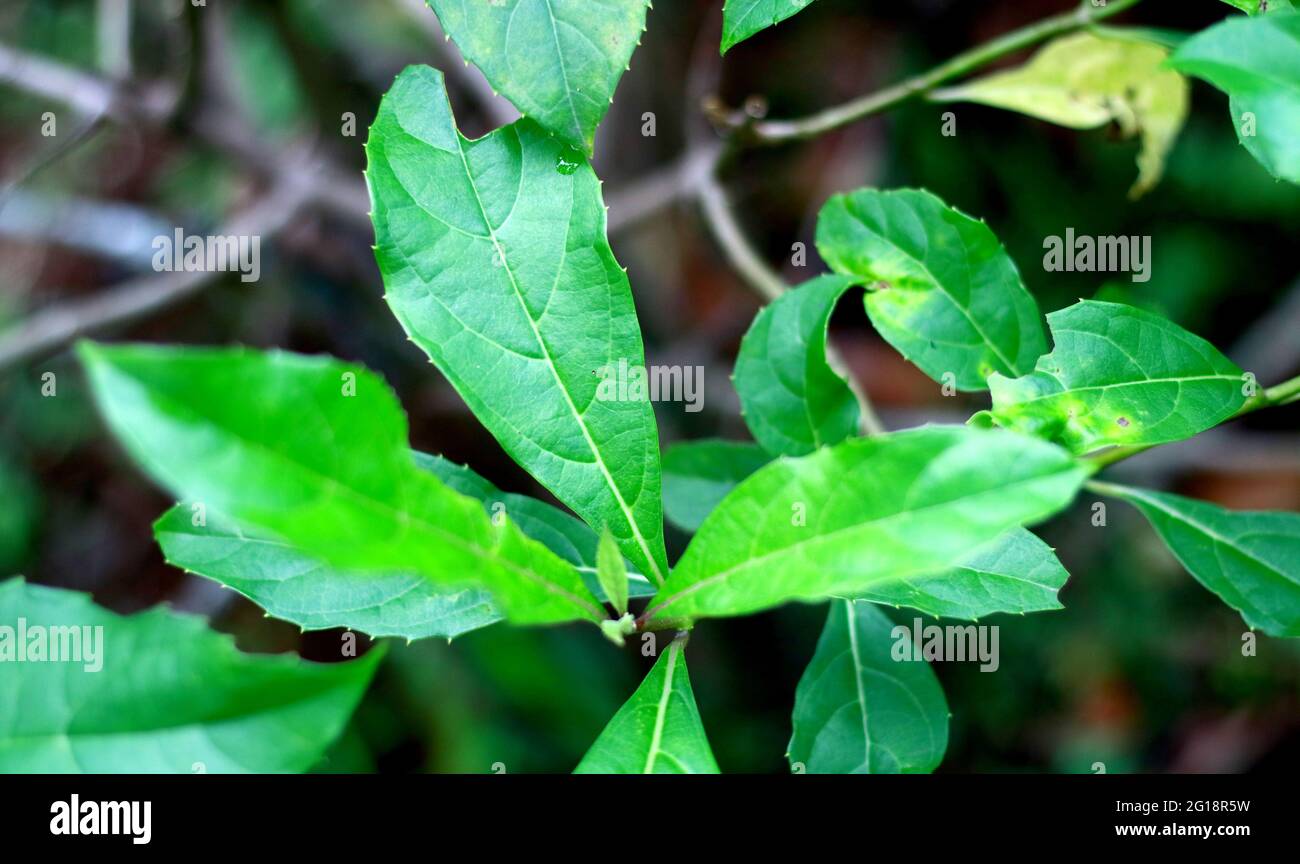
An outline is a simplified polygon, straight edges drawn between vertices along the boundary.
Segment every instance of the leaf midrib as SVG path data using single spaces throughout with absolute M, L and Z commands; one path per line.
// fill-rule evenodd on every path
M 513 270 L 488 216 L 464 150 L 465 140 L 458 130 L 453 130 L 457 140 L 458 152 L 468 181 L 490 240 L 508 278 L 514 294 L 542 353 L 542 357 L 581 432 L 608 487 L 611 491 L 650 567 L 656 584 L 662 585 L 664 580 L 657 561 L 643 535 L 632 511 L 614 480 L 602 454 L 560 375 L 549 348 L 528 308 Z
M 1289 579 L 1286 573 L 1278 569 L 1272 564 L 1258 557 L 1237 542 L 1220 534 L 1197 519 L 1173 509 L 1160 500 L 1131 487 L 1117 487 L 1124 489 L 1125 497 L 1145 503 L 1172 518 L 1188 525 L 1218 543 L 1235 550 L 1251 561 L 1282 579 L 1285 584 L 1295 586 L 1299 584 Z
M 858 700 L 858 704 L 864 738 L 864 748 L 863 765 L 870 771 L 870 755 L 872 743 L 870 733 L 866 699 L 862 678 L 863 666 L 861 659 L 856 627 L 856 619 L 854 603 L 850 600 L 844 601 L 852 662 L 854 666 L 854 677 Z
M 501 557 L 490 555 L 488 551 L 466 541 L 458 535 L 424 519 L 411 520 L 410 513 L 327 476 L 307 465 L 292 459 L 261 442 L 237 433 L 189 404 L 153 391 L 150 398 L 171 405 L 252 449 L 268 454 L 289 467 L 318 481 L 319 485 L 326 485 L 344 492 L 365 507 L 398 517 L 395 521 L 407 525 L 415 524 L 423 527 L 430 533 L 447 541 L 452 545 L 491 565 L 496 564 L 538 585 L 547 591 L 595 615 L 597 621 L 604 617 L 603 610 L 551 582 L 540 574 Z M 138 438 L 132 434 L 138 446 Z M 453 494 L 461 494 L 448 489 Z
M 574 122 L 574 130 L 576 137 L 580 140 L 584 140 L 582 125 L 578 118 L 573 98 L 573 90 L 570 83 L 556 25 L 556 18 L 551 0 L 543 0 L 546 4 L 548 17 L 551 28 L 561 78 L 572 118 Z M 483 215 L 490 234 L 494 234 L 490 224 L 486 222 L 486 214 Z M 470 180 L 471 186 L 475 186 L 474 181 L 471 175 Z M 475 194 L 477 199 L 478 195 L 476 187 L 475 187 Z
M 961 303 L 934 274 L 927 263 L 918 258 L 893 241 L 882 232 L 874 230 L 855 214 L 851 216 L 877 238 L 901 252 L 918 267 L 943 296 L 959 311 L 982 341 L 1010 371 L 1018 376 L 1023 374 L 1020 367 L 1005 356 L 997 344 L 986 334 L 981 326 L 972 316 L 969 309 Z M 966 259 L 963 264 L 969 271 L 969 245 L 957 230 Z M 907 212 L 909 216 L 919 219 L 914 207 L 909 203 Z M 922 224 L 922 236 L 928 238 Z
M 668 663 L 665 672 L 665 679 L 656 710 L 656 716 L 650 744 L 642 774 L 652 774 L 655 761 L 660 752 L 668 704 L 671 694 L 676 663 L 680 648 L 678 642 L 672 642 L 669 647 Z
M 399 592 L 374 603 L 346 607 L 335 606 L 323 611 L 317 608 L 304 608 L 299 604 L 291 608 L 281 599 L 274 610 L 266 610 L 271 617 L 300 625 L 308 632 L 334 628 L 336 624 L 307 624 L 303 618 L 366 613 L 379 614 L 384 607 L 397 603 L 418 588 L 428 590 L 430 581 L 417 572 L 394 571 L 384 574 L 409 578 L 412 583 Z M 217 577 L 191 568 L 164 551 L 164 561 L 182 571 L 221 584 L 260 606 L 265 598 L 252 597 L 253 587 L 282 586 L 299 580 L 316 578 L 320 572 L 329 569 L 327 564 L 313 560 L 312 569 L 299 571 L 289 576 L 272 576 L 246 575 Z M 160 544 L 162 536 L 263 545 L 301 554 L 301 550 L 291 544 L 276 541 L 224 534 L 154 529 Z M 423 617 L 424 623 L 471 615 L 482 609 L 497 615 L 500 621 L 502 614 L 490 600 L 483 599 L 463 608 Z M 449 591 L 436 595 L 441 600 L 454 601 L 466 594 L 491 595 L 482 586 L 431 586 L 434 591 L 444 587 Z M 400 627 L 390 628 L 392 632 L 373 625 L 364 631 L 375 637 L 405 635 Z M 239 550 L 232 550 L 207 564 L 225 564 L 240 554 Z
M 878 527 L 899 519 L 941 507 L 946 507 L 967 499 L 1003 492 L 1042 481 L 1080 469 L 1073 465 L 1066 465 L 1060 470 L 997 487 L 987 488 L 975 493 L 955 497 L 894 513 L 875 519 L 858 522 L 749 558 L 681 589 L 647 611 L 646 619 L 652 618 L 666 607 L 685 597 L 726 578 L 737 572 L 750 568 L 768 559 L 821 543 L 838 536 L 870 527 Z
M 1155 384 L 1180 384 L 1188 382 L 1209 381 L 1220 381 L 1235 382 L 1240 380 L 1240 376 L 1224 374 L 1193 376 L 1150 378 L 1132 381 L 1124 381 L 1107 384 L 1091 385 L 1077 387 L 1069 385 L 1051 373 L 1038 370 L 1042 374 L 1058 384 L 1062 389 L 1056 392 L 1035 396 L 1031 398 L 1019 400 L 1006 407 L 1018 407 L 1049 399 L 1080 393 L 1102 390 L 1111 390 Z

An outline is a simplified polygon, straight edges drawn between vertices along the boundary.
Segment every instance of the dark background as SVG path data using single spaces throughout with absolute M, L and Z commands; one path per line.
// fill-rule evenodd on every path
M 150 242 L 157 233 L 217 231 L 231 216 L 273 200 L 285 177 L 312 170 L 313 197 L 262 240 L 262 281 L 250 285 L 224 275 L 177 303 L 96 335 L 158 342 L 255 345 L 334 354 L 381 371 L 410 412 L 413 446 L 468 463 L 505 489 L 547 496 L 509 460 L 403 332 L 383 302 L 360 177 L 365 130 L 394 74 L 410 62 L 445 69 L 462 130 L 482 135 L 513 111 L 489 95 L 417 0 L 211 0 L 201 10 L 179 1 L 8 0 L 0 10 L 0 43 L 106 80 L 115 98 L 98 121 L 77 115 L 56 98 L 0 84 L 0 343 L 32 328 L 30 316 L 152 279 Z M 1127 200 L 1138 145 L 1107 130 L 1077 133 L 997 109 L 915 103 L 810 142 L 745 154 L 724 177 L 739 219 L 769 262 L 790 261 L 791 243 L 808 244 L 808 266 L 784 269 L 791 284 L 822 271 L 811 242 L 817 209 L 831 193 L 863 185 L 925 187 L 964 211 L 989 220 L 1046 312 L 1094 295 L 1153 308 L 1213 341 L 1268 385 L 1300 371 L 1300 285 L 1295 258 L 1300 192 L 1273 180 L 1235 142 L 1222 93 L 1194 82 L 1192 112 L 1158 188 L 1136 204 Z M 1185 574 L 1132 508 L 1109 502 L 1108 527 L 1093 527 L 1087 497 L 1039 530 L 1074 576 L 1061 595 L 1066 610 L 1024 617 L 1000 616 L 1001 670 L 985 675 L 973 664 L 937 664 L 953 715 L 946 771 L 1111 771 L 1272 771 L 1293 765 L 1300 750 L 1300 650 L 1260 634 L 1257 657 L 1241 656 L 1242 619 Z M 737 345 L 760 301 L 731 271 L 672 171 L 701 123 L 697 97 L 715 92 L 730 106 L 762 93 L 774 118 L 805 114 L 888 84 L 1015 27 L 1068 9 L 1070 0 L 906 0 L 892 3 L 824 0 L 717 59 L 721 1 L 660 0 L 597 139 L 596 169 L 604 181 L 616 255 L 628 267 L 651 363 L 704 365 L 705 411 L 689 415 L 678 402 L 657 405 L 663 441 L 746 436 L 729 376 Z M 247 649 L 334 659 L 338 633 L 301 634 L 229 592 L 163 564 L 149 525 L 171 502 L 130 465 L 95 417 L 68 351 L 0 362 L 0 573 L 91 592 L 99 602 L 124 613 L 162 602 L 206 615 Z M 647 667 L 632 647 L 621 655 L 588 626 L 525 631 L 496 626 L 455 641 L 397 646 L 324 770 L 570 771 Z M 821 628 L 824 608 L 797 605 L 746 619 L 704 622 L 691 639 L 691 677 L 711 741 L 723 771 L 782 771 L 794 690 Z M 1120 466 L 1120 476 L 1235 507 L 1297 510 L 1300 499 L 1300 405 L 1156 450 Z M 987 397 L 948 397 L 871 332 L 859 303 L 842 304 L 833 337 L 891 428 L 966 419 Z M 1079 233 L 1152 235 L 1152 281 L 1042 271 L 1042 239 L 1072 227 Z M 1117 20 L 1194 31 L 1235 12 L 1214 0 L 1149 0 Z M 118 9 L 129 10 L 130 47 L 105 36 Z M 59 135 L 41 137 L 42 112 L 56 112 Z M 957 113 L 958 136 L 941 136 L 941 113 Z M 56 373 L 57 397 L 39 395 L 44 372 Z M 356 115 L 356 136 L 340 135 L 345 111 Z M 655 112 L 656 136 L 641 135 L 645 111 Z M 686 538 L 669 530 L 670 557 L 680 553 Z

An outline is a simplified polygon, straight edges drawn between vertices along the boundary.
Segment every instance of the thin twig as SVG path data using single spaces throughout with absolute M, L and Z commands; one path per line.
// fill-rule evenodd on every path
M 98 60 L 101 69 L 108 78 L 119 80 L 124 80 L 130 76 L 132 68 L 131 51 L 131 28 L 132 0 L 96 0 L 96 36 Z
M 198 292 L 221 275 L 217 270 L 165 272 L 130 280 L 88 299 L 60 304 L 34 314 L 0 336 L 0 370 L 45 356 L 62 349 L 78 338 L 117 327 L 172 306 Z M 218 232 L 223 235 L 270 237 L 279 232 L 312 196 L 307 174 L 294 174 L 285 184 L 275 188 L 264 198 L 235 217 Z
M 359 181 L 339 176 L 314 155 L 303 161 L 256 142 L 246 124 L 231 121 L 228 110 L 202 113 L 188 123 L 190 131 L 269 177 L 270 192 L 253 206 L 234 217 L 218 232 L 224 235 L 252 235 L 264 238 L 278 233 L 305 205 L 316 204 L 364 219 L 367 196 Z M 94 297 L 79 301 L 59 304 L 31 316 L 0 336 L 0 370 L 58 351 L 77 338 L 127 323 L 174 305 L 212 283 L 217 273 L 206 271 L 180 271 L 147 276 L 125 282 Z M 174 90 L 152 99 L 126 84 L 113 82 L 95 75 L 0 45 L 0 80 L 74 107 L 94 117 L 118 116 L 158 127 L 169 121 L 177 96 Z M 216 17 L 206 36 L 210 40 L 224 36 Z
M 780 296 L 788 287 L 780 275 L 767 264 L 749 242 L 736 218 L 725 193 L 712 170 L 700 174 L 697 196 L 708 227 L 734 269 L 738 272 L 746 283 L 769 302 Z M 835 347 L 828 343 L 826 347 L 827 362 L 846 382 L 858 403 L 860 429 L 867 435 L 883 434 L 886 430 L 879 418 L 869 397 L 850 372 L 847 363 Z
M 0 83 L 8 84 L 23 90 L 34 96 L 46 98 L 60 102 L 89 117 L 105 116 L 117 105 L 116 88 L 109 82 L 96 76 L 82 73 L 63 64 L 0 44 Z
M 11 85 L 34 95 L 52 100 L 68 106 L 87 117 L 121 116 L 128 120 L 142 119 L 156 124 L 167 120 L 179 95 L 173 86 L 163 84 L 142 88 L 132 88 L 47 58 L 30 54 L 0 43 L 0 83 Z
M 706 124 L 694 123 L 687 126 L 689 145 L 699 153 L 699 164 L 689 188 L 693 188 L 707 226 L 733 268 L 749 286 L 768 302 L 775 300 L 788 287 L 778 271 L 768 265 L 749 241 L 717 176 L 734 152 L 737 141 L 733 138 L 721 144 L 714 142 L 705 143 L 710 132 Z M 697 38 L 687 79 L 687 103 L 699 105 L 709 112 L 707 93 L 716 90 L 720 73 L 720 64 L 714 47 L 718 36 L 716 28 L 704 28 Z M 848 365 L 833 344 L 826 344 L 826 361 L 845 381 L 858 404 L 860 430 L 867 435 L 883 434 L 885 430 L 868 395 L 850 372 Z
M 0 82 L 69 106 L 88 116 L 140 122 L 157 129 L 169 121 L 179 94 L 170 85 L 139 88 L 117 83 L 50 59 L 25 53 L 0 43 Z M 185 119 L 183 125 L 195 138 L 232 157 L 255 174 L 274 183 L 287 171 L 302 170 L 307 163 L 285 155 L 292 148 L 272 147 L 260 142 L 241 123 L 232 123 L 226 112 L 207 110 Z M 361 179 L 319 160 L 319 154 L 314 154 L 312 172 L 316 187 L 311 190 L 311 203 L 358 224 L 368 225 L 368 194 Z
M 730 264 L 746 284 L 768 302 L 773 301 L 788 288 L 779 273 L 769 266 L 750 243 L 735 216 L 718 176 L 731 154 L 732 142 L 718 143 L 696 110 L 718 86 L 721 74 L 721 62 L 715 49 L 720 33 L 721 22 L 713 20 L 698 32 L 693 44 L 686 78 L 687 144 L 700 151 L 702 168 L 695 179 L 694 192 L 707 226 Z
M 267 199 L 227 225 L 220 233 L 275 235 L 290 217 L 313 205 L 368 232 L 370 198 L 362 180 L 321 159 L 315 152 L 306 160 L 290 158 L 293 147 L 273 148 L 254 138 L 245 124 L 232 123 L 227 113 L 202 110 L 181 125 L 198 140 L 233 158 L 273 188 Z M 213 273 L 170 273 L 130 280 L 92 299 L 55 306 L 32 315 L 0 336 L 0 370 L 58 351 L 83 334 L 99 332 L 165 309 L 210 285 Z M 100 122 L 109 118 L 159 127 L 170 120 L 179 94 L 171 87 L 136 88 L 0 44 L 0 82 L 60 103 Z M 634 223 L 684 195 L 703 163 L 697 153 L 662 173 L 635 184 L 624 193 L 612 195 L 611 232 Z
M 735 217 L 726 196 L 713 171 L 702 173 L 697 188 L 697 196 L 707 225 L 729 262 L 746 283 L 769 302 L 781 295 L 787 287 L 780 275 L 765 262 L 749 242 Z
M 864 389 L 849 369 L 847 362 L 835 346 L 828 341 L 825 351 L 828 364 L 846 383 L 857 402 L 859 410 L 859 429 L 865 436 L 884 435 L 888 430 L 875 410 L 874 405 Z
M 47 193 L 20 188 L 0 194 L 0 236 L 35 241 L 45 245 L 73 249 L 86 254 L 108 258 L 133 270 L 148 270 L 153 257 L 152 241 L 156 236 L 170 234 L 174 227 L 171 221 L 159 214 L 137 204 Z
M 736 114 L 734 131 L 747 143 L 770 145 L 811 138 L 869 116 L 881 113 L 911 99 L 928 93 L 942 84 L 965 75 L 1006 55 L 1116 15 L 1136 5 L 1141 0 L 1112 0 L 1101 7 L 1084 0 L 1075 10 L 1038 21 L 958 55 L 929 71 L 880 90 L 802 118 L 765 120 L 749 123 Z
M 43 170 L 73 152 L 82 144 L 92 140 L 105 124 L 105 115 L 88 116 L 70 133 L 55 136 L 55 143 L 31 156 L 9 177 L 0 182 L 0 208 L 19 186 L 26 183 Z
M 704 147 L 689 151 L 676 162 L 651 172 L 645 176 L 622 184 L 605 196 L 608 211 L 607 232 L 618 233 L 631 227 L 692 194 L 701 175 L 712 169 L 712 151 Z

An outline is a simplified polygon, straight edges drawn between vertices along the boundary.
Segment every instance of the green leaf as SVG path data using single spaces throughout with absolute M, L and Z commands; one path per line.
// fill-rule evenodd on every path
M 528 536 L 539 541 L 557 555 L 575 566 L 582 575 L 587 588 L 603 603 L 608 600 L 597 578 L 597 549 L 599 537 L 591 528 L 570 514 L 542 501 L 521 494 L 504 492 L 469 468 L 441 457 L 414 451 L 416 465 L 433 473 L 453 490 L 481 501 L 490 515 L 509 518 Z M 629 597 L 639 598 L 653 596 L 657 587 L 640 573 L 628 573 Z
M 816 651 L 796 690 L 792 735 L 787 754 L 792 764 L 802 766 L 802 774 L 929 773 L 939 765 L 947 748 L 949 710 L 938 680 L 926 662 L 905 662 L 893 660 L 893 624 L 885 614 L 868 603 L 833 600 Z
M 1078 33 L 1058 38 L 1040 50 L 1025 66 L 1009 71 L 995 73 L 960 86 L 939 91 L 929 97 L 936 101 L 970 101 L 1014 111 L 1074 129 L 1095 128 L 1113 123 L 1127 136 L 1141 134 L 1142 144 L 1138 158 L 1139 176 L 1129 195 L 1136 198 L 1155 187 L 1163 173 L 1165 160 L 1185 121 L 1189 107 L 1189 88 L 1184 78 L 1164 66 L 1169 54 L 1167 47 L 1131 38 L 1116 38 L 1089 33 Z
M 1056 596 L 1070 576 L 1050 547 L 1030 531 L 1019 527 L 1005 534 L 966 557 L 955 567 L 941 573 L 892 582 L 867 590 L 856 597 L 874 602 L 913 608 L 934 616 L 974 620 L 995 613 L 1022 614 L 1063 608 Z
M 670 620 L 749 613 L 792 600 L 814 600 L 829 596 L 853 596 L 882 585 L 947 570 L 1012 528 L 1045 518 L 1067 505 L 1091 470 L 1054 445 L 1022 436 L 965 427 L 927 427 L 873 438 L 854 438 L 799 459 L 781 458 L 741 483 L 706 519 L 669 578 L 651 602 L 648 617 L 662 616 Z
M 839 296 L 859 281 L 852 277 L 825 274 L 782 294 L 760 311 L 742 341 L 736 362 L 734 381 L 741 402 L 743 418 L 758 442 L 773 455 L 801 456 L 851 436 L 857 428 L 859 411 L 856 399 L 845 380 L 833 371 L 826 360 L 827 325 Z
M 209 630 L 201 618 L 158 609 L 123 617 L 93 604 L 85 594 L 33 585 L 16 578 L 0 585 L 0 655 L 4 660 L 4 698 L 0 700 L 0 771 L 7 773 L 149 773 L 302 772 L 312 767 L 342 730 L 367 687 L 383 652 L 375 649 L 356 661 L 333 664 L 306 663 L 296 657 L 244 655 L 229 636 Z M 44 657 L 51 658 L 56 647 L 73 661 L 33 660 L 38 640 Z M 13 662 L 25 648 L 26 662 Z
M 571 515 L 549 504 L 522 494 L 506 493 L 467 466 L 457 464 L 441 456 L 414 451 L 413 455 L 417 466 L 432 473 L 451 489 L 482 502 L 489 515 L 497 520 L 508 519 L 518 525 L 525 534 L 539 541 L 557 555 L 580 569 L 590 568 L 594 574 L 598 536 L 592 529 Z
M 740 42 L 791 17 L 812 3 L 814 0 L 725 0 L 723 11 L 723 29 L 721 41 L 721 54 L 725 53 Z
M 690 685 L 682 643 L 675 639 L 662 654 L 637 690 L 612 718 L 574 771 L 579 774 L 719 774 Z
M 1203 585 L 1240 613 L 1248 625 L 1275 636 L 1300 637 L 1300 513 L 1257 511 L 1231 511 L 1211 504 L 1175 495 L 1096 482 L 1092 488 L 1130 502 L 1144 514 L 1182 565 Z
M 618 83 L 645 28 L 649 0 L 619 0 L 609 3 L 580 0 L 428 0 L 446 33 L 455 41 L 465 58 L 476 65 L 495 89 L 507 97 L 525 117 L 530 117 L 571 146 L 591 152 L 596 128 L 608 109 Z
M 616 611 L 621 615 L 627 613 L 628 599 L 628 575 L 623 558 L 607 529 L 600 537 L 597 553 L 597 577 L 605 595 Z
M 635 568 L 659 583 L 667 569 L 663 538 L 657 429 L 652 408 L 644 392 L 632 399 L 602 398 L 600 373 L 622 361 L 642 367 L 644 350 L 628 281 L 608 245 L 598 179 L 584 158 L 568 161 L 562 146 L 531 121 L 522 120 L 474 142 L 466 141 L 456 130 L 440 73 L 422 66 L 404 71 L 382 102 L 366 147 L 378 260 L 390 306 L 410 336 L 427 353 L 507 452 L 597 531 L 608 527 Z
M 1188 438 L 1233 416 L 1245 403 L 1243 372 L 1209 343 L 1157 315 L 1127 305 L 1095 301 L 1082 301 L 1047 316 L 1055 344 L 1054 350 L 1040 359 L 1034 373 L 1013 380 L 997 374 L 990 379 L 993 407 L 984 417 L 1004 427 L 1046 438 L 1082 455 L 1107 445 L 1152 445 Z
M 1286 11 L 1248 18 L 1233 17 L 1192 37 L 1179 48 L 1169 62 L 1174 69 L 1204 79 L 1229 95 L 1231 118 L 1241 144 L 1275 177 L 1300 184 L 1300 12 Z
M 1221 0 L 1229 5 L 1251 15 L 1255 15 L 1268 12 L 1289 11 L 1295 8 L 1290 0 Z
M 450 639 L 502 620 L 489 592 L 480 588 L 439 585 L 413 572 L 371 572 L 333 567 L 284 541 L 256 534 L 215 512 L 204 513 L 206 524 L 196 525 L 191 507 L 182 504 L 172 508 L 155 523 L 154 533 L 168 563 L 231 588 L 263 608 L 272 617 L 291 622 L 308 631 L 341 627 L 378 637 L 391 636 L 412 640 L 436 636 Z
M 1062 608 L 1056 594 L 1070 577 L 1049 546 L 1030 531 L 1018 527 L 978 549 L 947 571 L 879 585 L 857 596 L 874 602 L 914 608 L 936 617 L 976 619 L 998 612 L 1021 614 Z M 767 463 L 765 453 L 753 445 L 721 441 L 704 441 L 672 446 L 665 453 L 665 505 L 670 519 L 688 531 L 696 531 L 712 509 L 740 482 Z M 675 508 L 683 518 L 674 517 Z
M 694 532 L 719 502 L 741 481 L 770 461 L 770 455 L 754 443 L 710 439 L 673 444 L 665 450 L 663 460 L 664 513 L 674 525 L 686 532 Z
M 527 625 L 606 617 L 572 566 L 523 534 L 509 519 L 495 526 L 479 502 L 455 492 L 415 464 L 408 449 L 406 420 L 388 386 L 367 370 L 325 358 L 238 349 L 188 349 L 135 346 L 107 347 L 84 343 L 78 349 L 102 415 L 134 459 L 157 482 L 180 498 L 291 544 L 308 555 L 344 569 L 416 573 L 443 587 L 486 587 L 509 619 Z
M 177 505 L 154 524 L 154 534 L 169 564 L 229 586 L 276 617 L 311 631 L 341 627 L 378 637 L 393 636 L 411 640 L 433 637 L 453 638 L 503 620 L 489 592 L 477 587 L 446 587 L 412 573 L 348 571 L 330 565 L 279 539 L 261 536 L 219 514 L 203 512 L 205 524 L 196 524 L 196 514 L 187 505 Z M 524 532 L 579 569 L 589 590 L 602 602 L 605 595 L 595 579 L 597 535 L 577 519 L 548 504 L 522 495 L 503 492 L 468 468 L 437 456 L 414 452 L 416 464 L 434 474 L 453 490 L 482 502 L 490 516 L 507 517 Z M 635 573 L 629 577 L 631 597 L 649 597 L 657 590 L 643 577 Z
M 817 248 L 833 270 L 869 284 L 865 307 L 874 326 L 889 343 L 937 381 L 965 390 L 984 390 L 989 373 L 1018 374 L 1028 371 L 1046 348 L 1040 312 L 1013 263 L 987 225 L 949 207 L 932 194 L 918 190 L 881 191 L 864 189 L 832 197 L 820 212 L 817 228 Z

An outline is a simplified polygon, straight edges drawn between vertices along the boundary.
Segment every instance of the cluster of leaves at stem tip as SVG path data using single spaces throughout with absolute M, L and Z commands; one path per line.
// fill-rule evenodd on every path
M 687 672 L 684 631 L 701 619 L 755 613 L 792 601 L 828 603 L 827 623 L 794 700 L 788 756 L 796 771 L 929 772 L 942 761 L 949 707 L 929 665 L 892 663 L 890 606 L 959 619 L 1056 609 L 1067 570 L 1028 527 L 1066 509 L 1084 486 L 1134 505 L 1193 577 L 1267 635 L 1300 637 L 1300 514 L 1230 511 L 1209 503 L 1093 479 L 1107 464 L 1151 446 L 1188 438 L 1246 413 L 1297 399 L 1296 381 L 1265 388 L 1208 342 L 1153 313 L 1120 304 L 1083 300 L 1044 317 L 991 228 L 923 190 L 860 189 L 833 196 L 820 211 L 815 242 L 831 271 L 787 291 L 759 312 L 741 345 L 733 377 L 753 441 L 691 441 L 661 451 L 654 413 L 647 399 L 598 400 L 592 369 L 645 358 L 632 289 L 608 242 L 600 184 L 589 162 L 598 125 L 644 29 L 649 2 L 429 0 L 445 31 L 523 118 L 474 141 L 459 134 L 439 71 L 416 65 L 400 74 L 380 104 L 365 147 L 379 269 L 394 316 L 508 454 L 568 509 L 499 490 L 468 467 L 409 449 L 406 419 L 394 393 L 371 371 L 330 358 L 248 350 L 83 344 L 77 349 L 106 423 L 143 471 L 179 501 L 154 527 L 169 563 L 221 583 L 302 629 L 343 628 L 377 637 L 449 638 L 502 621 L 520 626 L 586 621 L 615 641 L 663 638 L 653 668 L 576 767 L 581 772 L 717 772 Z M 245 655 L 194 619 L 157 611 L 120 619 L 75 595 L 11 581 L 0 589 L 0 617 L 112 623 L 103 673 L 69 677 L 38 664 L 22 667 L 18 698 L 0 705 L 0 769 L 85 770 L 305 770 L 321 754 L 361 697 L 382 652 L 331 666 Z M 929 77 L 913 95 L 939 102 L 976 102 L 1076 129 L 1111 124 L 1140 139 L 1135 196 L 1155 186 L 1187 112 L 1190 75 L 1227 93 L 1229 119 L 1247 150 L 1280 181 L 1300 182 L 1300 15 L 1284 0 L 1234 0 L 1240 14 L 1193 35 L 1099 24 L 1135 2 L 1114 0 L 1008 36 Z M 862 304 L 878 334 L 936 382 L 992 397 L 970 423 L 859 436 L 863 408 L 826 359 L 827 319 L 845 295 Z M 796 13 L 813 0 L 725 0 L 722 51 Z M 694 536 L 675 565 L 665 555 L 664 517 Z M 981 76 L 977 66 L 1027 46 L 1036 51 L 1021 67 Z

